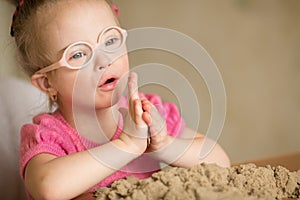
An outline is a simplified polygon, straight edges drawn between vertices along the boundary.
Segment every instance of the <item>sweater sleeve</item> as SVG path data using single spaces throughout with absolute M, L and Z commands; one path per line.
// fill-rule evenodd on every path
M 70 138 L 62 126 L 58 123 L 49 115 L 43 114 L 45 115 L 39 116 L 34 118 L 34 124 L 28 124 L 24 125 L 21 129 L 20 157 L 20 172 L 23 179 L 24 179 L 24 174 L 26 166 L 30 160 L 35 156 L 39 154 L 44 153 L 51 154 L 57 156 L 63 156 L 77 151 L 72 143 Z

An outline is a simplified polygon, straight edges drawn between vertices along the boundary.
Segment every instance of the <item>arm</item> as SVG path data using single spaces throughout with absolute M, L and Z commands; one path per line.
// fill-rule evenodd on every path
M 224 151 L 218 143 L 190 129 L 186 128 L 182 131 L 181 138 L 176 138 L 168 135 L 166 127 L 165 120 L 161 117 L 159 113 L 153 105 L 147 100 L 143 100 L 142 103 L 143 109 L 147 111 L 147 113 L 143 115 L 143 118 L 150 128 L 151 136 L 151 144 L 147 151 L 155 158 L 166 163 L 176 166 L 185 167 L 190 167 L 203 162 L 210 163 L 215 163 L 221 166 L 226 167 L 230 167 L 230 162 L 228 157 Z M 202 148 L 210 148 L 208 155 L 203 158 L 200 157 Z
M 141 154 L 136 149 L 130 147 L 136 144 L 130 145 L 123 140 L 119 139 L 93 149 L 94 152 L 115 152 L 119 150 L 120 154 L 114 154 L 114 160 L 118 161 L 118 163 L 113 163 L 113 167 L 109 166 L 104 162 L 102 163 L 97 160 L 87 151 L 80 152 L 62 157 L 58 157 L 48 154 L 40 154 L 31 159 L 28 164 L 25 171 L 25 184 L 31 195 L 36 199 L 70 199 L 75 197 L 84 192 L 131 161 Z M 126 154 L 124 157 L 124 152 L 133 152 Z
M 206 163 L 215 163 L 223 167 L 230 167 L 230 162 L 228 156 L 218 143 L 200 134 L 195 132 L 190 129 L 185 128 L 183 134 L 191 133 L 197 136 L 193 138 L 176 138 L 171 136 L 167 136 L 165 145 L 162 144 L 161 148 L 157 151 L 152 154 L 157 159 L 170 164 L 174 166 L 185 167 L 191 167 L 198 164 L 205 162 Z M 204 141 L 208 142 L 211 149 L 208 154 L 208 155 L 203 158 L 200 157 L 200 153 L 203 147 Z
M 57 157 L 46 153 L 37 155 L 30 160 L 27 165 L 25 171 L 25 185 L 32 196 L 36 199 L 70 199 L 75 197 L 86 191 L 91 187 L 121 168 L 142 154 L 146 150 L 147 144 L 146 140 L 148 127 L 142 119 L 143 112 L 140 100 L 138 100 L 136 80 L 137 77 L 134 74 L 130 76 L 128 84 L 130 97 L 129 102 L 129 111 L 123 109 L 121 111 L 124 121 L 124 128 L 118 139 L 112 141 L 98 147 L 84 151 L 61 157 Z

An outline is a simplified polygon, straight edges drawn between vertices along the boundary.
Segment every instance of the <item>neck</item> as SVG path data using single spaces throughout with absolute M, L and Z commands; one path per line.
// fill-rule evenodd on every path
M 74 109 L 70 109 L 70 111 L 67 109 L 58 109 L 67 122 L 83 136 L 88 139 L 94 141 L 98 143 L 105 143 L 109 141 L 113 136 L 117 128 L 119 118 L 118 105 L 117 104 L 110 107 L 101 109 L 82 109 L 78 108 Z

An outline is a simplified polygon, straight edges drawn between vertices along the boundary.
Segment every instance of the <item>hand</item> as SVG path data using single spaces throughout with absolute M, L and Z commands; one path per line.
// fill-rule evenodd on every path
M 151 141 L 147 151 L 150 152 L 159 150 L 163 148 L 168 144 L 169 144 L 172 138 L 167 133 L 166 123 L 165 121 L 156 108 L 152 103 L 145 99 L 144 98 L 142 101 L 142 107 L 144 111 L 143 116 L 142 114 L 143 119 L 148 126 L 149 126 Z
M 142 108 L 141 100 L 140 100 L 138 95 L 137 78 L 137 73 L 131 73 L 128 80 L 128 104 L 129 109 L 121 108 L 119 110 L 123 117 L 123 131 L 119 138 L 120 139 L 131 147 L 133 147 L 133 152 L 141 154 L 146 150 L 147 146 L 147 141 L 148 127 L 142 118 L 144 112 Z

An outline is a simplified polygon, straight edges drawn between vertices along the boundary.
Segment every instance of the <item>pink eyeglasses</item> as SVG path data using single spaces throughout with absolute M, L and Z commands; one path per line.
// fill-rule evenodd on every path
M 66 67 L 72 69 L 81 69 L 87 66 L 94 56 L 96 48 L 102 51 L 107 54 L 116 52 L 124 46 L 127 36 L 127 31 L 117 26 L 109 26 L 103 30 L 100 34 L 98 38 L 97 44 L 94 48 L 89 42 L 77 42 L 73 43 L 66 48 L 60 60 L 55 63 L 43 68 L 36 72 L 36 74 L 42 74 L 57 69 L 61 67 Z

